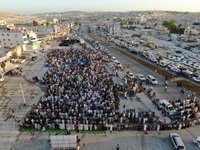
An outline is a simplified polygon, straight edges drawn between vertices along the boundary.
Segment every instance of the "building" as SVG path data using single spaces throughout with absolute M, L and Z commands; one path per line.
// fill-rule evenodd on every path
M 51 150 L 59 150 L 57 149 L 62 150 L 78 150 L 80 149 L 77 143 L 77 136 L 75 135 L 52 135 L 50 136 Z
M 107 24 L 106 22 L 105 26 L 104 30 L 105 29 L 106 32 L 107 30 L 108 34 L 113 35 L 113 36 L 120 33 L 120 24 L 116 23 L 109 23 Z
M 198 29 L 188 27 L 188 28 L 185 29 L 184 34 L 198 35 L 200 34 L 200 31 L 196 30 Z
M 154 29 L 156 30 L 156 34 L 159 35 L 164 35 L 169 34 L 169 30 L 165 27 L 161 25 L 157 25 L 157 27 L 156 25 Z
M 1 31 L 0 32 L 0 46 L 3 47 L 8 47 L 12 48 L 13 47 L 22 46 L 23 44 L 27 44 L 28 42 L 28 38 L 26 33 L 21 31 L 15 30 L 3 30 Z
M 6 25 L 6 21 L 4 20 L 0 20 L 0 25 Z
M 44 35 L 51 33 L 56 33 L 60 32 L 60 27 L 56 25 L 52 26 L 44 26 L 38 27 L 38 34 L 46 34 Z

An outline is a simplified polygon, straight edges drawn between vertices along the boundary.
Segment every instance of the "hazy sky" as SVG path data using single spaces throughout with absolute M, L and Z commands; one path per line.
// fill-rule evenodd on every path
M 23 14 L 45 13 L 46 12 L 59 12 L 76 10 L 83 11 L 128 11 L 149 10 L 161 10 L 178 11 L 199 12 L 200 12 L 200 0 L 0 0 L 1 4 L 0 5 L 0 11 L 3 12 L 7 12 Z

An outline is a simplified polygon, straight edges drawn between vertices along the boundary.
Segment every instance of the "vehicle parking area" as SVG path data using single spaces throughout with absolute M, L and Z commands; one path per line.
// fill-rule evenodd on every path
M 115 106 L 117 110 L 115 118 L 117 123 L 113 125 L 112 131 L 110 124 L 105 126 L 106 132 L 103 134 L 85 134 L 77 133 L 81 139 L 80 145 L 82 149 L 92 150 L 112 149 L 114 150 L 117 144 L 119 144 L 121 149 L 133 150 L 158 150 L 173 149 L 173 144 L 170 140 L 169 133 L 176 132 L 182 137 L 185 145 L 188 149 L 198 149 L 193 142 L 194 137 L 199 136 L 199 130 L 198 119 L 195 123 L 192 115 L 194 115 L 199 111 L 197 103 L 198 97 L 194 101 L 194 96 L 187 92 L 184 94 L 177 92 L 177 87 L 170 81 L 168 81 L 168 88 L 165 92 L 164 79 L 155 73 L 125 57 L 109 48 L 104 46 L 98 42 L 92 41 L 88 38 L 87 42 L 89 43 L 91 48 L 96 51 L 101 51 L 105 67 L 114 82 L 114 88 Z M 61 134 L 60 132 L 56 133 L 38 132 L 33 133 L 25 132 L 19 137 L 12 149 L 20 149 L 26 145 L 27 149 L 33 149 L 34 145 L 45 148 L 45 145 L 49 147 L 48 139 L 50 134 Z M 178 113 L 176 118 L 169 118 L 176 122 L 169 124 L 165 123 L 165 114 L 157 107 L 155 99 L 165 99 L 171 103 Z M 149 106 L 144 104 L 143 97 L 141 97 L 141 101 L 138 99 L 137 94 L 144 94 L 145 98 L 149 100 L 153 107 L 149 112 Z M 152 75 L 157 80 L 157 84 L 153 84 L 145 78 L 149 75 Z M 154 112 L 160 112 L 159 116 L 162 120 L 156 120 L 158 116 L 154 116 Z M 114 56 L 121 66 L 114 65 L 115 61 L 113 58 Z M 184 123 L 182 116 L 187 116 L 185 121 L 190 123 Z M 41 66 L 38 65 L 38 72 L 41 72 Z M 185 101 L 185 103 L 181 103 L 178 98 Z M 33 67 L 32 71 L 36 72 L 36 68 Z M 147 126 L 145 130 L 144 129 L 145 123 Z M 194 113 L 195 110 L 195 107 L 198 111 Z M 42 60 L 41 65 L 44 60 Z M 187 96 L 190 94 L 190 97 Z
M 113 37 L 108 36 L 104 30 L 102 29 L 101 29 L 96 32 L 104 39 L 112 44 L 117 46 L 124 50 L 129 52 L 131 54 L 136 55 L 141 58 L 156 66 L 159 64 L 164 69 L 175 75 L 184 77 L 186 80 L 190 80 L 191 77 L 193 81 L 193 82 L 199 85 L 200 81 L 200 45 L 197 43 L 188 43 L 178 42 L 177 40 L 171 41 L 169 37 L 143 35 L 140 37 L 134 37 L 130 35 L 134 34 L 130 31 L 124 29 L 123 32 L 128 34 L 123 36 L 117 35 Z
M 184 117 L 183 117 L 184 115 L 179 114 L 185 112 L 186 113 L 185 109 L 184 111 L 182 110 L 183 107 L 180 107 L 178 106 L 179 105 L 179 101 L 181 104 L 182 102 L 185 103 L 186 101 L 185 100 L 188 98 L 180 99 L 177 98 L 177 99 L 174 97 L 174 98 L 171 98 L 171 101 L 169 101 L 168 97 L 167 98 L 170 103 L 171 104 L 173 105 L 176 111 L 178 110 L 178 111 L 181 111 L 178 113 L 178 115 L 173 116 L 174 118 L 173 118 L 175 122 L 178 122 L 179 123 L 179 125 L 177 126 L 177 129 L 180 127 L 182 128 L 182 124 L 180 125 L 180 122 L 183 121 L 182 119 L 184 119 Z M 167 71 L 173 72 L 176 75 L 177 73 L 181 73 L 179 72 L 182 69 L 178 70 L 178 66 L 180 68 L 180 64 L 177 63 L 176 62 L 180 61 L 180 60 L 177 61 L 178 60 L 174 61 L 174 64 L 177 66 L 177 69 L 178 71 L 176 72 L 176 69 L 173 70 L 173 69 L 170 69 L 169 67 L 167 67 L 167 65 L 173 64 L 173 63 L 170 63 L 166 65 L 166 66 L 164 65 L 162 67 L 166 68 Z M 119 58 L 120 61 L 123 62 L 121 63 L 123 67 L 123 66 L 126 67 L 128 63 L 124 63 L 125 61 L 123 61 L 121 60 L 121 57 L 117 57 L 118 55 L 116 55 L 116 53 L 108 52 L 108 53 L 111 53 L 111 55 L 113 54 L 113 56 L 110 57 L 115 57 L 117 59 Z M 128 70 L 127 68 L 125 69 L 125 72 L 124 71 L 122 71 L 123 73 L 122 74 L 126 76 L 125 74 L 126 74 L 126 72 L 127 70 L 129 71 L 131 71 L 131 74 L 132 72 L 136 75 L 139 74 L 139 72 L 136 72 L 134 71 L 134 72 L 133 71 L 131 71 L 131 69 Z M 179 55 L 179 52 L 176 52 L 175 51 L 172 53 L 170 50 L 170 54 L 172 54 L 173 55 L 173 53 L 178 56 L 178 57 L 181 56 Z M 193 105 L 192 103 L 193 103 L 194 101 L 193 102 L 192 101 L 191 102 L 187 101 L 187 102 L 190 105 L 192 104 Z M 192 95 L 188 95 L 188 97 L 190 97 L 191 99 Z M 166 59 L 162 59 L 166 61 L 168 61 Z M 104 51 L 103 47 L 101 50 Z M 164 52 L 164 56 L 167 57 L 165 56 L 166 55 Z M 113 62 L 111 62 L 111 67 Z M 178 105 L 175 104 L 175 106 L 174 103 L 177 103 Z M 143 73 L 140 72 L 140 74 L 143 74 Z M 190 108 L 187 110 L 190 111 Z M 122 76 L 122 80 L 124 76 Z M 160 83 L 158 82 L 159 84 L 162 84 L 162 83 Z M 182 116 L 183 118 L 181 119 L 181 116 Z M 198 72 L 196 73 L 198 75 Z M 136 77 L 137 79 L 140 79 Z M 164 84 L 164 81 L 163 81 L 163 84 Z M 181 110 L 178 109 L 181 108 Z M 176 107 L 178 106 L 179 108 Z M 187 55 L 185 57 L 187 57 Z M 190 55 L 192 57 L 192 55 Z M 183 66 L 181 66 L 182 68 Z M 185 65 L 184 67 L 186 67 Z M 145 72 L 144 74 L 146 74 Z M 189 78 L 188 76 L 187 78 Z M 199 118 L 198 116 L 197 118 Z M 126 82 L 126 79 L 125 82 Z M 198 104 L 196 105 L 197 106 Z M 163 57 L 163 58 L 165 58 Z M 176 59 L 174 58 L 174 59 Z M 158 85 L 160 87 L 160 86 Z M 184 124 L 184 125 L 186 125 Z M 107 51 L 107 50 L 106 50 Z M 157 52 L 156 52 L 157 53 Z M 146 58 L 146 57 L 145 58 Z M 188 69 L 188 68 L 187 68 Z M 135 73 L 134 72 L 135 72 Z M 182 74 L 181 74 L 182 75 Z M 155 87 L 155 86 L 154 86 Z M 170 86 L 169 87 L 170 87 Z M 169 93 L 168 93 L 169 94 Z M 184 100 L 185 99 L 185 100 Z M 185 101 L 185 102 L 184 102 Z M 188 102 L 189 102 L 189 103 Z M 199 107 L 199 106 L 198 106 Z M 185 107 L 186 108 L 186 107 Z M 195 122 L 196 122 L 196 121 Z M 198 122 L 198 121 L 197 121 Z M 179 125 L 180 125 L 180 126 Z M 179 127 L 178 127 L 179 126 Z M 179 131 L 178 131 L 179 132 Z M 187 145 L 187 144 L 186 144 Z M 187 147 L 187 146 L 186 147 Z

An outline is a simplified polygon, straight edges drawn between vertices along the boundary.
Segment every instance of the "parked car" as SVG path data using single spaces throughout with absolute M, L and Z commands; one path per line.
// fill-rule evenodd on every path
M 172 67 L 171 70 L 176 73 L 181 72 L 179 71 L 181 70 L 176 67 Z
M 118 60 L 114 57 L 113 57 L 110 59 L 114 62 Z
M 200 77 L 200 73 L 199 72 L 195 72 L 193 75 L 193 77 Z
M 155 85 L 158 83 L 157 81 L 152 75 L 148 75 L 147 77 L 146 75 L 146 79 L 152 84 Z
M 120 68 L 122 67 L 121 63 L 117 61 L 116 62 L 115 60 L 114 65 Z
M 193 73 L 188 70 L 183 70 L 181 73 L 182 76 L 187 77 L 189 78 L 191 75 Z
M 145 81 L 146 80 L 144 76 L 145 75 L 139 74 L 137 74 L 138 79 L 141 81 Z
M 193 142 L 198 146 L 199 149 L 200 147 L 200 135 L 198 138 L 197 136 L 194 140 L 193 138 Z
M 179 134 L 175 133 L 171 133 L 170 132 L 169 137 L 171 140 L 175 149 L 178 150 L 186 150 L 186 147 L 183 142 Z
M 200 83 L 200 77 L 193 77 L 193 80 L 196 82 Z
M 164 99 L 160 99 L 162 100 L 159 100 L 158 104 L 157 104 L 159 108 L 163 110 L 170 115 L 174 115 L 176 112 L 176 111 L 173 106 L 173 105 L 168 102 L 168 101 Z
M 134 74 L 129 72 L 127 72 L 126 75 L 127 77 L 133 79 L 134 78 Z

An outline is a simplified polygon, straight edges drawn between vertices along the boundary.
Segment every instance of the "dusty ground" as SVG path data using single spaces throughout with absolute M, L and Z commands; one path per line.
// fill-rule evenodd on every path
M 0 83 L 0 150 L 24 150 L 50 150 L 49 133 L 41 133 L 19 132 L 19 128 L 18 123 L 14 121 L 11 115 L 11 110 L 13 109 L 17 117 L 21 119 L 27 114 L 33 104 L 37 104 L 39 99 L 44 93 L 44 89 L 30 82 L 32 77 L 37 74 L 40 76 L 48 69 L 43 67 L 44 58 L 41 55 L 41 59 L 38 59 L 38 61 L 29 63 L 28 65 L 24 65 L 23 67 L 25 71 L 24 78 L 19 77 L 11 78 L 5 78 L 5 82 Z M 113 132 L 113 134 L 108 133 L 96 135 L 92 134 L 78 134 L 81 140 L 81 149 L 84 150 L 115 150 L 116 145 L 119 144 L 122 150 L 167 150 L 173 148 L 171 143 L 168 137 L 169 133 L 173 131 L 165 131 L 159 132 L 153 131 L 146 135 L 144 135 L 142 131 L 125 131 L 121 132 Z M 198 126 L 186 130 L 174 131 L 181 134 L 184 138 L 184 142 L 186 142 L 186 146 L 193 150 L 197 149 L 192 142 L 192 138 L 196 136 L 200 135 Z M 122 104 L 126 104 L 127 108 L 130 107 L 134 107 L 138 109 L 145 109 L 145 106 L 138 102 L 137 103 L 135 98 L 122 102 Z M 27 106 L 25 106 L 23 101 L 20 88 L 18 83 L 21 83 L 24 91 L 25 98 L 27 102 Z M 120 79 L 116 79 L 116 80 L 120 82 Z

